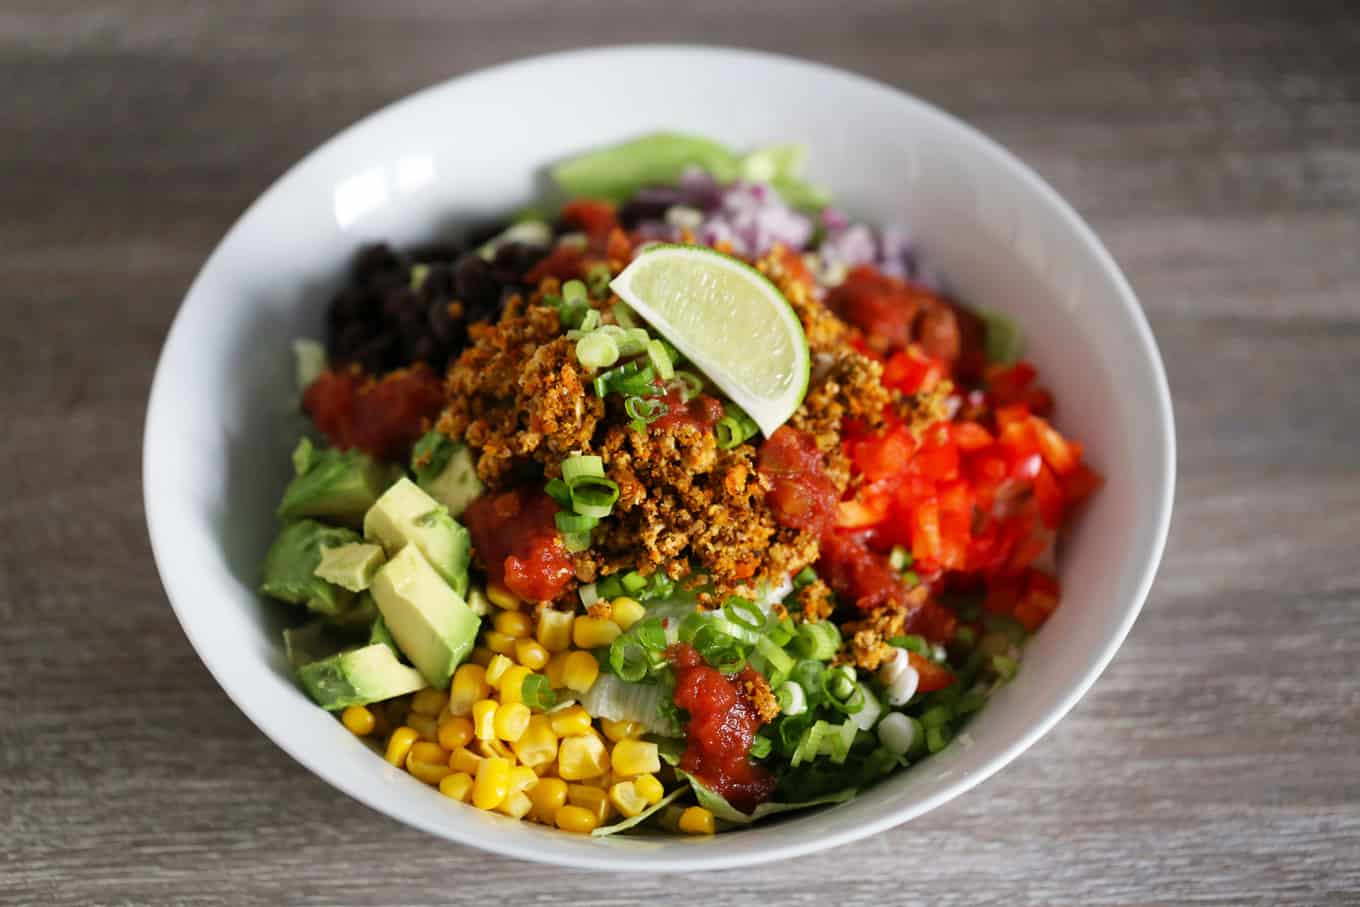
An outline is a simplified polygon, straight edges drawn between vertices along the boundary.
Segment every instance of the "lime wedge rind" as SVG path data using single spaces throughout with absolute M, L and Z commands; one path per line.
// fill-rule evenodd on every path
M 718 386 L 725 394 L 747 412 L 767 437 L 794 413 L 806 393 L 811 361 L 800 319 L 780 292 L 764 275 L 746 263 L 703 246 L 655 245 L 637 257 L 611 284 L 611 288 Z

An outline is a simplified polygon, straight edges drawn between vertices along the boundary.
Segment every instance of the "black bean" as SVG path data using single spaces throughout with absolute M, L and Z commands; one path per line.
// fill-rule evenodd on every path
M 498 287 L 490 272 L 490 268 L 485 261 L 475 254 L 466 254 L 459 258 L 454 267 L 454 285 L 457 297 L 466 303 L 475 306 L 490 301 L 494 302 L 498 294 Z
M 354 261 L 353 272 L 356 281 L 362 283 L 372 276 L 386 271 L 390 271 L 400 267 L 400 261 L 392 249 L 385 242 L 362 247 Z

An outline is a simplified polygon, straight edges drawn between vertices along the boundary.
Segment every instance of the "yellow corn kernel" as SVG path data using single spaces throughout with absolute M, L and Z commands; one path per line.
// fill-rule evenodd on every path
M 484 678 L 486 683 L 493 687 L 498 687 L 500 682 L 504 675 L 514 664 L 509 658 L 501 654 L 493 657 L 485 672 Z
M 584 808 L 592 812 L 598 824 L 604 824 L 610 816 L 612 808 L 608 792 L 602 788 L 580 784 L 569 784 L 568 789 L 568 801 L 571 805 Z
M 414 749 L 406 756 L 405 767 L 408 772 L 422 782 L 435 786 L 454 771 L 444 762 L 435 763 L 422 761 L 416 758 Z
M 366 736 L 374 732 L 377 721 L 373 712 L 361 705 L 351 705 L 344 709 L 341 716 L 342 724 L 355 735 L 361 737 Z
M 573 651 L 567 656 L 563 668 L 563 680 L 564 686 L 578 693 L 588 692 L 595 682 L 599 675 L 599 665 L 594 656 L 584 651 Z
M 698 806 L 690 806 L 680 816 L 678 822 L 679 829 L 687 834 L 704 835 L 712 835 L 715 829 L 714 816 L 709 810 Z
M 504 610 L 516 610 L 520 607 L 521 601 L 506 589 L 496 585 L 487 585 L 486 594 L 491 603 Z
M 526 792 L 538 782 L 538 776 L 528 766 L 512 766 L 509 777 L 509 788 L 510 793 Z
M 480 665 L 467 663 L 459 666 L 454 675 L 451 687 L 451 694 L 448 706 L 449 713 L 456 716 L 465 716 L 471 713 L 473 703 L 490 695 L 491 688 L 486 679 L 486 668 Z
M 484 740 L 493 739 L 495 735 L 495 719 L 498 706 L 494 700 L 484 699 L 473 704 L 472 711 L 472 721 L 474 729 L 474 735 L 479 739 Z
M 548 679 L 550 687 L 555 690 L 562 689 L 565 685 L 564 676 L 565 664 L 571 653 L 563 650 L 552 655 L 544 669 L 544 674 Z
M 522 819 L 529 814 L 533 807 L 532 801 L 524 792 L 510 791 L 496 810 L 501 813 L 515 819 Z
M 438 726 L 437 741 L 439 745 L 450 751 L 466 746 L 475 736 L 472 721 L 465 717 L 451 717 Z
M 402 726 L 394 730 L 388 741 L 385 755 L 385 759 L 391 764 L 398 767 L 402 766 L 408 753 L 419 738 L 418 732 L 408 726 Z
M 542 669 L 547 665 L 549 658 L 548 651 L 536 641 L 531 639 L 518 639 L 515 644 L 514 651 L 516 660 L 526 668 L 536 671 Z
M 437 743 L 431 742 L 418 742 L 412 746 L 408 758 L 428 764 L 446 764 L 451 754 Z
M 499 699 L 502 704 L 522 702 L 522 688 L 525 679 L 533 673 L 530 669 L 521 665 L 515 665 L 505 670 L 498 683 Z
M 620 775 L 631 776 L 658 772 L 660 768 L 659 752 L 656 743 L 633 739 L 624 739 L 616 743 L 611 754 L 611 762 L 614 771 Z
M 407 716 L 406 725 L 418 731 L 422 740 L 433 742 L 437 739 L 437 723 L 436 718 L 411 711 Z
M 534 818 L 546 824 L 552 824 L 555 812 L 566 803 L 568 786 L 566 782 L 556 778 L 541 778 L 526 791 L 534 805 Z
M 438 784 L 440 792 L 446 796 L 461 802 L 467 802 L 470 798 L 474 782 L 472 775 L 466 772 L 458 771 L 450 774 L 441 779 Z
M 622 632 L 618 625 L 611 620 L 586 616 L 582 616 L 575 619 L 572 632 L 572 636 L 575 646 L 581 649 L 592 649 L 610 645 Z
M 550 719 L 552 731 L 560 737 L 576 736 L 588 733 L 591 729 L 591 718 L 584 708 L 578 705 L 575 705 L 553 712 L 546 716 Z
M 516 639 L 528 638 L 533 630 L 532 620 L 528 614 L 518 611 L 502 611 L 496 615 L 493 622 L 494 630 L 506 636 Z
M 442 711 L 449 700 L 449 693 L 433 688 L 425 688 L 414 694 L 411 701 L 411 711 L 432 717 L 436 717 Z
M 637 791 L 634 781 L 622 781 L 612 785 L 609 790 L 609 800 L 622 816 L 626 818 L 632 818 L 638 815 L 649 805 L 647 800 Z
M 492 630 L 483 634 L 483 641 L 487 648 L 496 653 L 508 656 L 513 653 L 515 639 L 497 631 Z
M 469 662 L 482 667 L 486 667 L 490 662 L 495 654 L 488 648 L 484 646 L 476 646 L 473 650 L 469 657 Z
M 536 715 L 531 717 L 523 734 L 512 743 L 512 748 L 519 761 L 527 766 L 534 767 L 550 763 L 558 756 L 558 740 L 546 715 Z
M 646 608 L 632 597 L 622 596 L 613 600 L 611 604 L 611 620 L 619 626 L 621 630 L 626 631 L 645 616 Z
M 574 614 L 546 607 L 540 611 L 536 633 L 537 641 L 548 651 L 554 653 L 565 651 L 570 645 L 574 620 Z
M 493 757 L 484 759 L 478 767 L 473 788 L 473 803 L 478 809 L 493 810 L 505 799 L 509 789 L 510 763 L 505 759 Z
M 593 813 L 586 809 L 571 805 L 565 805 L 555 811 L 554 820 L 558 828 L 569 832 L 581 834 L 588 834 L 600 825 Z
M 459 747 L 450 754 L 449 766 L 456 772 L 462 772 L 474 777 L 483 758 L 465 747 Z
M 664 787 L 653 774 L 644 774 L 635 778 L 632 782 L 637 793 L 650 805 L 656 805 L 665 795 Z
M 474 751 L 486 758 L 496 757 L 505 759 L 513 765 L 515 761 L 514 753 L 507 744 L 500 740 L 495 738 L 487 740 L 478 740 L 473 742 Z
M 614 742 L 642 736 L 645 729 L 639 722 L 628 720 L 617 721 L 602 717 L 600 724 L 606 738 Z
M 494 727 L 495 735 L 498 739 L 512 743 L 520 739 L 528 728 L 531 715 L 530 708 L 518 702 L 503 703 L 497 709 L 494 716 Z
M 567 781 L 578 781 L 600 775 L 609 770 L 610 759 L 604 745 L 598 738 L 591 735 L 581 735 L 564 738 L 560 743 L 558 756 L 559 776 Z

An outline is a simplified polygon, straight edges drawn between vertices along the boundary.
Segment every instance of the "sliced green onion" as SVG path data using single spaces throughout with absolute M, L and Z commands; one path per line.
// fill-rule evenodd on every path
M 820 700 L 825 683 L 823 677 L 828 672 L 823 664 L 817 661 L 809 659 L 799 660 L 790 674 L 790 681 L 799 683 L 811 699 Z
M 749 751 L 749 755 L 753 758 L 762 759 L 766 757 L 770 754 L 772 747 L 772 743 L 769 738 L 761 735 L 756 735 L 752 740 Z
M 591 547 L 592 539 L 589 531 L 577 532 L 563 533 L 562 538 L 564 547 L 568 553 L 578 553 L 586 551 Z
M 597 331 L 587 334 L 577 341 L 575 350 L 576 358 L 582 366 L 593 369 L 606 368 L 618 361 L 620 352 L 615 342 L 610 336 Z
M 841 641 L 839 632 L 835 624 L 829 621 L 805 622 L 799 625 L 796 637 L 791 644 L 794 653 L 801 657 L 824 661 L 830 660 L 840 648 Z
M 674 375 L 667 387 L 668 390 L 676 387 L 680 389 L 681 398 L 683 402 L 687 402 L 700 394 L 703 389 L 703 382 L 701 378 L 692 372 L 684 370 L 675 370 Z
M 624 329 L 614 328 L 620 335 L 619 345 L 621 352 L 625 355 L 637 355 L 646 352 L 647 346 L 651 339 L 646 330 L 639 328 L 630 328 Z
M 621 582 L 625 591 L 631 595 L 641 591 L 647 586 L 647 579 L 636 571 L 632 571 L 622 576 Z
M 914 560 L 912 554 L 906 547 L 899 545 L 894 545 L 890 553 L 889 560 L 890 565 L 894 570 L 901 571 L 912 565 Z
M 728 620 L 752 631 L 759 631 L 764 628 L 766 617 L 764 612 L 752 602 L 739 596 L 730 596 L 723 605 L 722 613 Z
M 736 404 L 728 402 L 724 406 L 724 416 L 715 427 L 718 445 L 722 449 L 732 449 L 754 436 L 760 430 L 755 422 Z
M 694 611 L 686 616 L 681 622 L 678 631 L 678 638 L 683 642 L 692 643 L 698 633 L 707 623 L 707 619 L 699 611 Z
M 598 518 L 560 511 L 554 515 L 554 521 L 558 530 L 564 533 L 574 533 L 587 532 L 597 526 L 599 522 Z
M 931 754 L 937 753 L 946 747 L 953 736 L 948 727 L 932 727 L 925 730 L 926 747 Z
M 579 330 L 583 332 L 588 333 L 595 331 L 601 324 L 601 316 L 598 310 L 592 308 L 587 312 L 582 321 Z
M 570 492 L 566 483 L 561 479 L 552 479 L 545 485 L 545 492 L 556 502 L 561 506 L 565 508 L 570 508 Z
M 802 569 L 799 573 L 795 575 L 792 581 L 795 589 L 799 589 L 818 580 L 818 575 L 812 567 L 809 566 Z
M 921 584 L 918 574 L 914 571 L 908 570 L 902 574 L 902 579 L 908 588 L 913 588 Z
M 531 709 L 547 710 L 556 704 L 557 698 L 556 694 L 552 689 L 546 676 L 541 674 L 529 674 L 524 680 L 521 687 L 521 701 Z
M 659 376 L 664 380 L 670 380 L 674 374 L 673 363 L 670 356 L 661 341 L 653 339 L 648 342 L 646 348 L 649 359 Z
M 624 328 L 636 328 L 638 325 L 630 308 L 624 302 L 618 302 L 613 305 L 612 310 L 617 323 Z
M 782 618 L 777 617 L 772 613 L 768 619 L 768 623 L 765 634 L 772 644 L 782 649 L 793 639 L 796 633 L 796 628 L 791 619 L 786 616 Z
M 565 282 L 561 287 L 561 294 L 564 300 L 569 301 L 585 301 L 588 297 L 586 285 L 581 280 L 573 279 Z
M 652 398 L 647 398 L 636 396 L 630 396 L 625 401 L 625 411 L 633 419 L 640 420 L 646 425 L 655 421 L 669 412 L 669 407 L 662 401 Z
M 657 395 L 660 389 L 655 386 L 655 373 L 652 367 L 649 365 L 614 380 L 609 386 L 612 391 L 625 395 L 652 396 Z
M 926 710 L 920 717 L 921 724 L 927 729 L 946 726 L 951 722 L 954 716 L 954 710 L 948 706 L 938 705 Z
M 589 583 L 579 586 L 578 593 L 582 605 L 588 609 L 599 601 L 600 597 L 596 583 Z
M 601 579 L 595 584 L 597 589 L 599 598 L 611 600 L 623 594 L 623 590 L 621 583 L 621 576 L 618 574 L 614 574 Z
M 890 645 L 908 650 L 924 657 L 930 657 L 931 649 L 929 642 L 922 636 L 914 634 L 891 637 L 888 641 Z
M 807 709 L 807 702 L 806 695 L 803 689 L 798 683 L 790 681 L 780 685 L 775 693 L 781 713 L 787 716 L 794 716 L 804 713 Z
M 770 667 L 780 675 L 787 675 L 792 672 L 796 664 L 794 659 L 768 637 L 762 636 L 756 643 L 756 651 L 766 659 Z
M 967 649 L 971 648 L 975 645 L 977 637 L 975 629 L 972 626 L 962 625 L 956 629 L 953 642 L 962 648 Z
M 585 273 L 585 281 L 591 296 L 595 298 L 603 298 L 609 294 L 609 284 L 612 278 L 611 272 L 607 264 L 597 263 L 588 267 Z
M 587 455 L 573 455 L 566 458 L 562 464 L 562 477 L 568 486 L 572 486 L 577 479 L 602 477 L 606 475 L 602 460 L 599 456 Z
M 636 640 L 627 635 L 616 638 L 610 645 L 609 654 L 609 665 L 614 674 L 628 682 L 636 683 L 645 678 L 652 666 L 646 650 Z
M 858 688 L 854 675 L 854 669 L 846 665 L 827 671 L 824 677 L 824 689 L 830 699 L 837 702 L 843 702 L 851 698 Z
M 972 690 L 960 697 L 953 710 L 960 715 L 969 714 L 978 711 L 986 702 L 986 694 L 978 690 Z
M 589 304 L 583 300 L 563 300 L 558 307 L 559 319 L 562 326 L 569 329 L 578 329 L 589 310 Z
M 610 515 L 614 503 L 619 497 L 618 484 L 606 478 L 590 477 L 579 479 L 571 484 L 572 509 L 579 515 L 602 518 Z
M 992 657 L 991 664 L 992 668 L 1003 682 L 1007 682 L 1014 678 L 1017 671 L 1018 665 L 1015 659 L 1005 655 L 996 655 Z

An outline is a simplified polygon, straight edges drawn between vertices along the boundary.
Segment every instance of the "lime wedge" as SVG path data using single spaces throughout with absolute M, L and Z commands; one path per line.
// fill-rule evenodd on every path
M 704 247 L 660 244 L 643 252 L 609 286 L 749 415 L 767 437 L 791 416 L 803 399 L 808 383 L 810 354 L 801 323 L 788 302 L 769 280 L 746 263 Z

